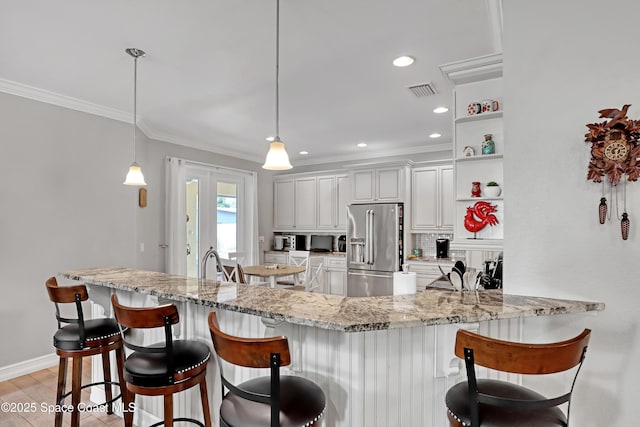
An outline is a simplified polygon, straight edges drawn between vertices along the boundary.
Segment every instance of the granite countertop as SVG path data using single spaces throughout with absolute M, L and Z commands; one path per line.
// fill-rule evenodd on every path
M 177 301 L 185 301 L 221 309 L 255 315 L 325 329 L 352 332 L 444 324 L 475 322 L 499 319 L 554 315 L 604 310 L 604 303 L 511 295 L 496 291 L 473 291 L 461 292 L 435 288 L 418 292 L 414 295 L 375 297 L 347 297 L 251 285 L 246 285 L 170 275 L 162 273 L 110 267 L 72 270 L 59 273 L 63 277 L 80 281 L 87 284 L 154 295 Z

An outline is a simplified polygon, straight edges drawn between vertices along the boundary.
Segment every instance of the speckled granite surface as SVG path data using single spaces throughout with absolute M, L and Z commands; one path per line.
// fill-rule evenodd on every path
M 414 295 L 356 298 L 256 286 L 197 279 L 152 272 L 110 267 L 64 271 L 60 276 L 88 284 L 154 295 L 178 301 L 187 301 L 198 304 L 321 328 L 351 332 L 443 324 L 473 322 L 499 319 L 564 314 L 604 310 L 604 303 L 509 295 L 496 291 L 460 292 L 438 289 L 420 291 Z

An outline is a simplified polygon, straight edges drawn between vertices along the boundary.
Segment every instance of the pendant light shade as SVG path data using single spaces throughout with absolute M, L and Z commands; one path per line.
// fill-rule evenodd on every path
M 140 166 L 136 162 L 136 145 L 137 123 L 137 60 L 145 55 L 145 52 L 136 48 L 129 48 L 125 51 L 134 58 L 134 77 L 133 128 L 133 161 L 130 166 L 124 182 L 125 185 L 138 186 L 147 186 Z
M 285 170 L 293 168 L 290 163 L 288 155 L 285 149 L 284 143 L 278 139 L 274 139 L 274 141 L 270 143 L 270 148 L 267 154 L 265 163 L 262 167 L 269 170 Z
M 276 82 L 275 86 L 276 92 L 276 134 L 270 145 L 263 168 L 269 170 L 287 170 L 292 168 L 285 148 L 285 144 L 280 140 L 279 133 L 279 14 L 279 0 L 276 0 Z
M 124 183 L 125 185 L 140 186 L 145 186 L 147 185 L 144 178 L 141 168 L 135 161 L 130 166 Z

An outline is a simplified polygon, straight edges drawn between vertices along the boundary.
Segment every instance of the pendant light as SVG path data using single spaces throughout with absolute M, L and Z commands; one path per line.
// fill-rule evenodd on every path
M 136 145 L 137 123 L 137 59 L 144 56 L 145 52 L 136 48 L 129 48 L 124 51 L 134 58 L 134 80 L 133 125 L 133 161 L 129 168 L 124 184 L 134 186 L 147 186 L 141 168 L 136 161 Z
M 286 170 L 292 168 L 288 155 L 285 149 L 285 144 L 280 140 L 279 133 L 279 17 L 280 13 L 279 0 L 276 0 L 276 86 L 276 134 L 272 141 L 263 166 L 264 169 L 273 170 Z

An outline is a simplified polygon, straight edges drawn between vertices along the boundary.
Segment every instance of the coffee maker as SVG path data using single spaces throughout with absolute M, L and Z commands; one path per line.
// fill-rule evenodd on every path
M 440 239 L 436 239 L 436 258 L 448 258 L 449 256 L 449 239 L 443 238 L 438 238 Z

